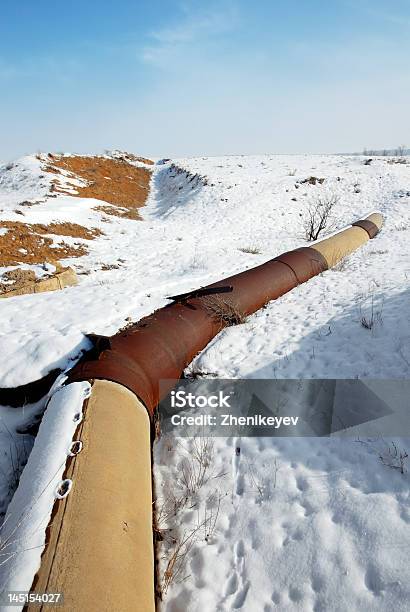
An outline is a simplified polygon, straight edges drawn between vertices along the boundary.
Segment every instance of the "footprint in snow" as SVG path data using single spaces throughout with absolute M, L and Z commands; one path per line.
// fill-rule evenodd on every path
M 233 603 L 233 609 L 239 609 L 243 607 L 245 603 L 250 586 L 250 582 L 248 580 L 238 592 Z
M 295 603 L 299 602 L 303 599 L 303 595 L 301 591 L 296 587 L 291 587 L 289 590 L 289 597 L 291 601 Z
M 190 562 L 190 567 L 192 571 L 192 575 L 195 576 L 195 588 L 205 588 L 206 583 L 202 576 L 204 567 L 204 559 L 202 551 L 198 550 L 192 558 Z
M 305 478 L 299 477 L 298 479 L 297 477 L 296 483 L 298 490 L 302 492 L 306 491 L 309 487 L 307 480 Z
M 239 579 L 237 574 L 235 570 L 233 572 L 226 582 L 224 590 L 225 596 L 226 597 L 228 597 L 234 594 L 238 589 L 239 583 Z
M 374 596 L 378 597 L 384 592 L 385 586 L 381 577 L 378 569 L 374 566 L 370 564 L 367 569 L 364 578 L 365 585 L 368 590 L 373 593 Z
M 243 557 L 244 557 L 245 553 L 245 546 L 243 540 L 241 540 L 236 544 L 235 551 L 236 559 L 238 560 Z
M 241 474 L 237 477 L 236 482 L 236 494 L 240 496 L 242 496 L 244 492 L 244 478 L 243 474 Z
M 250 586 L 250 581 L 247 580 L 245 568 L 245 553 L 246 553 L 244 541 L 240 540 L 235 544 L 234 551 L 234 560 L 232 572 L 225 583 L 224 594 L 224 601 L 232 597 L 233 601 L 229 605 L 229 609 L 235 610 L 240 609 L 244 606 Z

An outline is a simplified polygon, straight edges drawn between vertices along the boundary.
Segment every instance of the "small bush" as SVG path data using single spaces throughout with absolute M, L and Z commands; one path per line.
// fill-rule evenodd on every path
M 324 196 L 320 196 L 310 203 L 302 220 L 304 232 L 304 237 L 309 241 L 313 241 L 317 240 L 324 230 L 332 230 L 331 214 L 334 207 L 339 201 L 339 197 L 334 194 L 332 195 Z
M 370 309 L 366 312 L 363 311 L 363 304 L 359 306 L 360 324 L 366 329 L 371 330 L 375 327 L 383 324 L 383 319 L 382 315 L 383 307 L 383 303 L 376 305 L 373 293 L 371 297 Z
M 392 441 L 391 443 L 387 445 L 387 449 L 383 452 L 379 454 L 379 458 L 383 464 L 394 469 L 398 469 L 403 475 L 406 470 L 406 461 L 408 457 L 408 453 L 404 450 L 398 448 L 396 444 Z
M 382 464 L 393 469 L 398 469 L 402 475 L 407 471 L 406 465 L 408 457 L 407 450 L 399 448 L 397 444 L 393 441 L 387 441 L 382 437 L 375 439 L 369 438 L 365 440 L 358 438 L 357 441 L 369 450 L 373 454 L 377 454 Z

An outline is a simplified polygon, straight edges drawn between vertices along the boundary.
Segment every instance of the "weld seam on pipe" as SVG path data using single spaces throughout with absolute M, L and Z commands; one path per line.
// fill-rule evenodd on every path
M 295 271 L 291 265 L 286 262 L 281 261 L 280 259 L 276 259 L 275 261 L 277 261 L 280 263 L 281 263 L 289 268 L 293 274 L 295 278 L 296 284 L 295 286 L 299 285 L 301 283 Z
M 353 227 L 357 226 L 365 230 L 368 234 L 370 239 L 374 238 L 377 234 L 379 230 L 378 229 L 377 225 L 371 221 L 367 220 L 360 220 L 352 224 Z

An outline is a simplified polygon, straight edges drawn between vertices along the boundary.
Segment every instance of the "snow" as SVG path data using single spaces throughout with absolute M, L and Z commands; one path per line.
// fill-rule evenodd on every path
M 44 199 L 50 188 L 52 176 L 42 172 L 40 160 L 33 156 L 26 156 L 13 163 L 2 164 L 0 167 L 0 211 L 9 213 L 14 210 L 15 206 L 23 202 L 34 202 Z M 10 216 L 10 219 L 17 220 L 18 217 L 15 218 Z
M 14 590 L 29 591 L 35 574 L 40 565 L 40 560 L 45 541 L 45 532 L 57 494 L 56 490 L 63 474 L 67 457 L 70 453 L 71 442 L 78 423 L 77 415 L 82 412 L 83 401 L 89 395 L 90 383 L 74 383 L 61 388 L 61 380 L 56 383 L 42 420 L 34 445 L 25 468 L 22 474 L 18 488 L 9 506 L 0 535 L 0 545 L 2 556 L 0 571 L 0 592 Z
M 410 519 L 409 478 L 382 464 L 377 455 L 379 449 L 372 444 L 367 445 L 353 439 L 318 438 L 216 438 L 214 442 L 210 478 L 189 501 L 186 507 L 162 525 L 165 541 L 189 534 L 200 525 L 179 580 L 172 584 L 160 608 L 166 612 L 208 610 L 260 610 L 266 612 L 321 611 L 325 612 L 405 610 L 410 596 L 408 555 L 410 544 L 409 527 Z M 182 461 L 192 454 L 193 439 L 162 438 L 155 449 L 155 479 L 161 495 L 159 507 L 170 495 L 170 488 L 175 496 L 183 494 L 180 478 Z M 216 513 L 217 498 L 221 500 L 215 531 L 210 539 L 203 524 L 206 514 Z M 395 439 L 396 444 L 408 446 L 408 440 Z
M 223 330 L 189 366 L 187 372 L 210 373 L 221 378 L 408 378 L 410 367 L 409 273 L 410 165 L 389 163 L 389 158 L 376 158 L 367 166 L 361 156 L 264 156 L 181 159 L 155 166 L 147 206 L 141 210 L 142 222 L 110 217 L 91 209 L 102 202 L 63 195 L 46 199 L 48 177 L 33 156 L 0 168 L 0 219 L 23 220 L 13 210 L 21 200 L 46 200 L 24 210 L 26 223 L 69 221 L 101 229 L 105 234 L 89 243 L 89 255 L 63 261 L 77 270 L 80 285 L 55 292 L 11 298 L 0 302 L 0 349 L 3 359 L 0 371 L 0 387 L 14 387 L 40 378 L 53 368 L 67 369 L 90 346 L 86 333 L 113 334 L 129 320 L 135 321 L 167 303 L 166 296 L 187 291 L 259 264 L 287 250 L 306 245 L 302 232 L 305 207 L 319 196 L 337 196 L 332 229 L 341 228 L 377 209 L 386 217 L 382 232 L 333 270 L 325 272 L 272 303 L 240 325 Z M 406 609 L 410 585 L 408 563 L 410 509 L 409 476 L 381 463 L 378 445 L 395 444 L 409 451 L 409 440 L 399 438 L 358 442 L 354 439 L 220 438 L 213 440 L 212 476 L 196 493 L 193 508 L 183 507 L 173 528 L 174 538 L 198 528 L 180 582 L 172 583 L 161 607 L 164 612 L 208 610 L 323 611 Z M 37 466 L 31 487 L 27 468 L 8 511 L 15 516 L 62 462 L 75 425 L 69 420 L 81 399 L 82 387 L 75 391 L 57 391 L 48 407 L 27 466 Z M 155 476 L 158 495 L 166 498 L 179 492 L 181 457 L 191 457 L 195 440 L 161 439 L 154 448 Z M 39 557 L 38 549 L 24 567 L 12 564 L 9 577 L 19 589 L 26 588 Z M 300 183 L 311 176 L 326 179 L 322 184 Z M 368 330 L 361 323 L 373 315 L 376 323 Z M 208 538 L 210 514 L 216 525 Z M 52 489 L 44 498 L 50 508 Z M 64 401 L 67 411 L 56 409 Z M 105 270 L 107 262 L 116 268 Z

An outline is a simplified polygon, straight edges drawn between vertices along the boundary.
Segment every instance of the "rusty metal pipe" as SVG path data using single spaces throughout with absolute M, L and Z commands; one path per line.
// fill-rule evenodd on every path
M 384 221 L 379 213 L 374 213 L 365 219 L 358 221 L 350 227 L 309 247 L 302 247 L 283 254 L 263 264 L 204 287 L 198 291 L 173 297 L 180 299 L 144 318 L 132 327 L 106 339 L 106 348 L 102 350 L 96 359 L 79 363 L 69 374 L 68 382 L 95 379 L 104 379 L 119 383 L 137 395 L 152 415 L 160 399 L 159 380 L 179 379 L 184 369 L 229 322 L 221 316 L 217 316 L 210 300 L 223 300 L 219 307 L 226 306 L 245 316 L 253 313 L 272 300 L 277 298 L 316 275 L 326 270 L 378 233 Z M 215 294 L 214 288 L 228 288 L 228 295 L 206 295 L 208 289 L 210 293 Z

